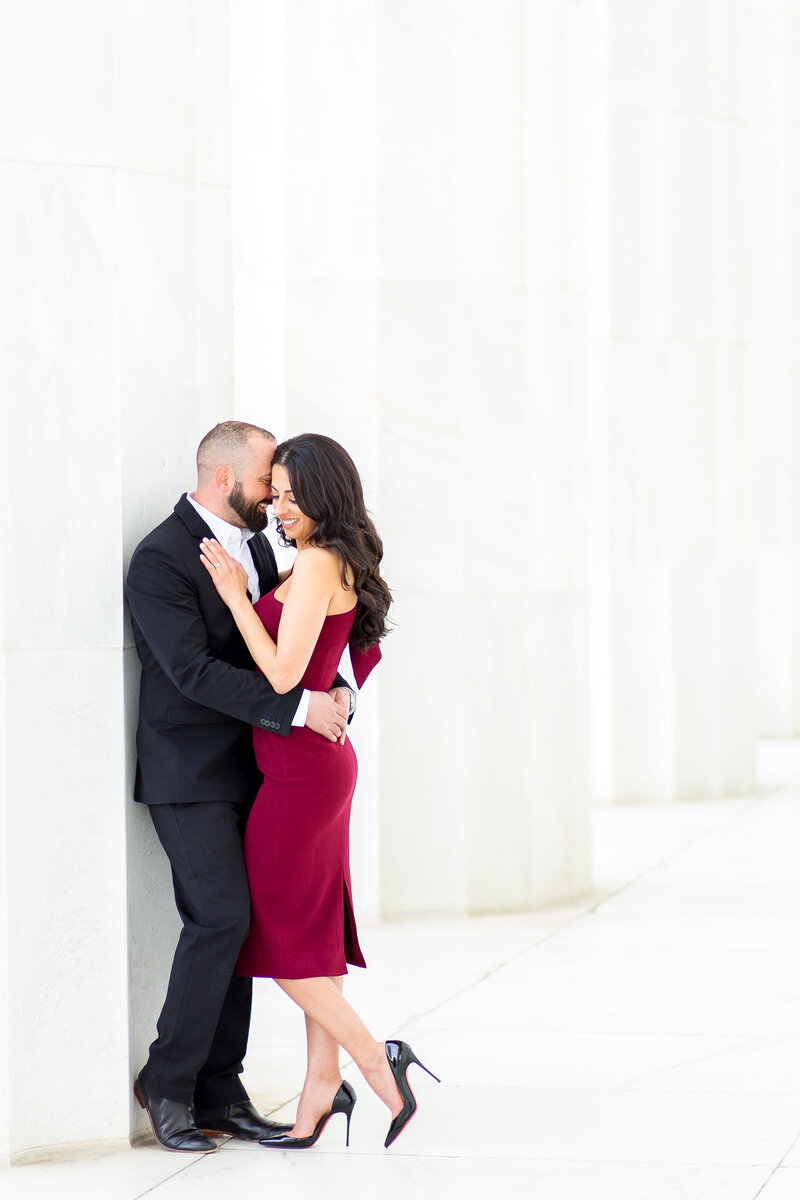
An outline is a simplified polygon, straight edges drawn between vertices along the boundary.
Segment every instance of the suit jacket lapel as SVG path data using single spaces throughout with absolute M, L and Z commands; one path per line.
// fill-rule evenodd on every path
M 199 543 L 204 537 L 213 538 L 213 532 L 184 494 L 175 505 L 174 510 L 175 515 L 179 518 L 188 529 L 191 534 L 197 538 L 199 551 Z
M 274 553 L 270 544 L 264 534 L 256 533 L 248 543 L 259 580 L 260 591 L 262 596 L 278 584 L 278 573 Z M 198 542 L 198 555 L 199 553 L 199 543 L 203 537 L 212 538 L 214 534 L 184 494 L 175 506 L 174 511 Z

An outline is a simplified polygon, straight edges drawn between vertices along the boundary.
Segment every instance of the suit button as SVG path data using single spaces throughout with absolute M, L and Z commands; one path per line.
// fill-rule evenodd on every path
M 265 728 L 270 726 L 271 723 L 266 719 L 262 718 L 260 721 L 260 725 Z

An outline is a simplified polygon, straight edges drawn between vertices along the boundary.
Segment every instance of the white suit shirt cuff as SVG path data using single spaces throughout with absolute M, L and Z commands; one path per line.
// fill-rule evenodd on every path
M 305 726 L 307 718 L 310 699 L 310 691 L 304 688 L 298 707 L 292 720 L 292 726 Z

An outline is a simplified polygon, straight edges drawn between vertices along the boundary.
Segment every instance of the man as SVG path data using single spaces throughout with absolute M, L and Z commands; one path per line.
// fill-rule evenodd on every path
M 305 693 L 301 687 L 279 696 L 255 669 L 241 636 L 199 558 L 202 537 L 215 537 L 246 568 L 254 602 L 279 582 L 274 554 L 265 536 L 275 438 L 265 430 L 243 422 L 226 422 L 216 426 L 201 442 L 197 456 L 198 482 L 194 495 L 183 495 L 170 516 L 138 545 L 126 581 L 136 645 L 142 665 L 135 800 L 148 805 L 155 829 L 171 864 L 176 904 L 183 923 L 154 1042 L 133 1090 L 148 1113 L 157 1139 L 164 1148 L 192 1153 L 217 1149 L 204 1131 L 256 1140 L 289 1128 L 264 1120 L 249 1100 L 240 1079 L 250 1022 L 252 981 L 235 975 L 235 962 L 249 927 L 249 894 L 242 847 L 243 828 L 261 780 L 254 758 L 251 726 L 262 726 L 287 737 L 293 724 L 305 724 L 331 741 L 344 736 L 351 697 L 340 676 L 332 693 Z

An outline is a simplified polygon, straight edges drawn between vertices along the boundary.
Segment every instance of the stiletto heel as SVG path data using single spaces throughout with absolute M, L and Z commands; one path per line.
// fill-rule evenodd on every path
M 407 1072 L 410 1065 L 414 1064 L 418 1065 L 440 1084 L 441 1080 L 418 1059 L 409 1045 L 403 1041 L 393 1040 L 385 1042 L 387 1058 L 404 1105 L 403 1109 L 391 1122 L 384 1145 L 387 1149 L 400 1134 L 416 1111 L 417 1103 L 407 1079 Z
M 357 1098 L 352 1085 L 347 1081 L 343 1081 L 334 1098 L 331 1107 L 319 1120 L 312 1134 L 306 1137 L 297 1138 L 287 1134 L 281 1134 L 260 1140 L 258 1144 L 265 1147 L 286 1149 L 293 1148 L 307 1148 L 314 1145 L 332 1116 L 340 1112 L 345 1114 L 347 1122 L 346 1139 L 346 1145 L 349 1146 L 349 1134 L 351 1117 Z

